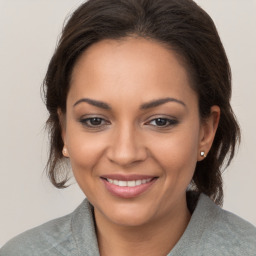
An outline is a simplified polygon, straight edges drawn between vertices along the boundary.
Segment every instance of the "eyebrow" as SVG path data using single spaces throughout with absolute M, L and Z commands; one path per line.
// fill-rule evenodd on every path
M 186 104 L 182 101 L 174 98 L 166 97 L 168 98 L 164 98 L 150 101 L 151 102 L 143 103 L 140 107 L 140 109 L 143 110 L 156 107 L 166 103 L 169 102 L 175 102 L 180 104 L 186 107 Z M 107 110 L 111 110 L 112 109 L 107 103 L 100 101 L 87 98 L 83 98 L 79 100 L 72 106 L 74 107 L 83 102 L 84 102 L 97 107 L 100 108 Z
M 79 104 L 83 102 L 85 102 L 89 104 L 97 107 L 100 108 L 108 110 L 111 110 L 111 108 L 108 104 L 101 101 L 91 99 L 87 98 L 83 98 L 79 100 L 72 106 L 74 107 Z
M 174 98 L 166 97 L 168 98 L 159 99 L 150 101 L 150 102 L 142 104 L 140 108 L 141 109 L 147 109 L 159 106 L 168 102 L 175 102 L 180 104 L 184 106 L 185 108 L 186 106 L 186 104 L 182 101 Z

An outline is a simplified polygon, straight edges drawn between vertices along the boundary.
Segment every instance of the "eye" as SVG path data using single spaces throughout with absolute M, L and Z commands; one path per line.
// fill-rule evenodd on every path
M 167 127 L 172 126 L 178 123 L 178 121 L 174 119 L 162 118 L 158 118 L 154 119 L 147 123 L 157 127 Z
M 90 118 L 85 118 L 80 120 L 81 123 L 85 126 L 91 128 L 100 128 L 110 123 L 108 122 L 104 119 L 99 117 L 92 117 Z

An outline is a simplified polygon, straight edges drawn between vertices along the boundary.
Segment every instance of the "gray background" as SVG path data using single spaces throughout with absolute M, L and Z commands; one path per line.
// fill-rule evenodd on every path
M 64 18 L 82 2 L 77 0 L 0 0 L 0 78 L 1 83 L 0 106 L 0 174 L 0 246 L 16 234 L 49 220 L 69 213 L 81 202 L 84 196 L 75 184 L 66 190 L 60 191 L 52 187 L 43 173 L 47 154 L 47 135 L 43 128 L 47 115 L 44 105 L 40 97 L 40 88 L 47 66 L 56 44 L 56 40 L 61 30 Z M 197 2 L 211 15 L 217 26 L 232 67 L 233 75 L 233 93 L 232 104 L 241 126 L 243 134 L 241 147 L 232 164 L 224 174 L 225 186 L 224 184 L 225 198 L 224 208 L 237 214 L 256 225 L 256 184 L 255 152 L 256 140 L 256 16 L 256 0 L 198 0 Z

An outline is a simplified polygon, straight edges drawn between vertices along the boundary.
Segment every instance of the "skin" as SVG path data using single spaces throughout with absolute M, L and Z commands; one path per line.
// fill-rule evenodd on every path
M 98 241 L 101 255 L 166 255 L 178 241 L 185 230 L 190 218 L 190 213 L 187 208 L 186 199 L 186 189 L 192 178 L 197 161 L 201 161 L 200 151 L 209 152 L 218 124 L 220 112 L 218 106 L 213 106 L 209 118 L 202 123 L 199 116 L 197 95 L 190 85 L 189 78 L 186 70 L 175 53 L 156 42 L 140 38 L 126 38 L 122 40 L 104 40 L 92 45 L 81 56 L 74 67 L 70 89 L 67 99 L 67 107 L 65 115 L 59 111 L 59 115 L 63 126 L 64 155 L 70 159 L 74 175 L 80 187 L 94 207 Z M 110 193 L 104 185 L 101 177 L 110 174 L 141 174 L 157 177 L 154 183 L 144 192 L 138 196 L 131 198 L 121 198 Z M 141 109 L 141 105 L 159 99 L 164 99 L 168 97 L 178 101 L 169 101 L 147 109 Z M 104 109 L 81 100 L 85 98 L 101 101 L 108 105 L 111 109 Z M 101 118 L 92 122 L 92 117 Z

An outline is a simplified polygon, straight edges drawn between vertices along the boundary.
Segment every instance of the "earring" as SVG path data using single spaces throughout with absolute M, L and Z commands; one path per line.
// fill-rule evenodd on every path
M 64 147 L 62 151 L 63 154 L 66 158 L 68 154 L 66 147 Z
M 200 156 L 205 158 L 206 156 L 204 151 L 201 151 L 200 154 Z

